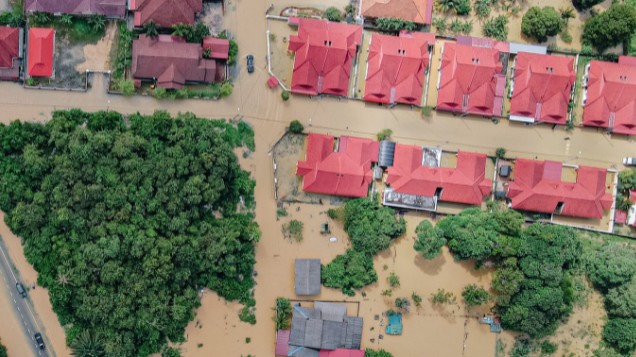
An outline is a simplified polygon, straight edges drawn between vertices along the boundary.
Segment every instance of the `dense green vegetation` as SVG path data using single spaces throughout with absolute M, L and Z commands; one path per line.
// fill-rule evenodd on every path
M 291 133 L 300 134 L 304 131 L 304 127 L 300 121 L 296 120 L 292 120 L 294 121 L 291 121 L 288 129 Z
M 342 15 L 339 9 L 335 7 L 330 7 L 325 10 L 325 11 L 324 15 L 326 19 L 333 22 L 337 22 L 341 21 L 342 17 Z
M 72 43 L 95 43 L 104 36 L 107 22 L 106 17 L 101 15 L 79 16 L 67 14 L 60 16 L 54 16 L 50 14 L 42 12 L 36 12 L 29 16 L 29 23 L 31 27 L 53 27 L 56 31 L 56 36 L 66 37 Z
M 470 14 L 471 9 L 470 0 L 441 0 L 438 2 L 440 9 L 444 12 L 455 11 L 456 14 L 462 16 Z
M 422 254 L 425 259 L 433 259 L 440 255 L 442 251 L 442 247 L 446 244 L 446 239 L 444 238 L 444 234 L 442 230 L 432 225 L 429 221 L 424 220 L 418 224 L 415 231 L 417 238 L 414 244 L 414 249 Z
M 247 209 L 253 204 L 253 183 L 248 172 L 241 170 L 233 150 L 237 146 L 253 144 L 253 131 L 226 122 L 200 119 L 186 113 L 174 119 L 162 111 L 150 116 L 133 115 L 124 120 L 120 114 L 113 112 L 84 113 L 78 110 L 54 112 L 52 120 L 45 125 L 17 122 L 0 126 L 0 209 L 6 212 L 6 222 L 16 234 L 22 237 L 26 257 L 38 272 L 38 283 L 48 289 L 53 307 L 62 325 L 68 327 L 67 340 L 71 347 L 83 339 L 91 342 L 93 349 L 111 356 L 145 356 L 160 351 L 167 341 L 182 341 L 185 326 L 194 316 L 194 309 L 199 305 L 198 290 L 206 286 L 228 300 L 238 300 L 252 307 L 254 248 L 260 233 Z
M 462 291 L 462 296 L 468 308 L 472 307 L 482 305 L 486 303 L 491 299 L 487 291 L 482 287 L 478 286 L 474 284 L 471 284 L 464 287 Z
M 494 38 L 500 41 L 504 41 L 507 39 L 508 31 L 508 18 L 504 15 L 500 15 L 493 18 L 488 19 L 483 25 L 482 30 L 484 36 Z
M 288 299 L 280 297 L 276 299 L 276 305 L 274 309 L 275 311 L 275 326 L 276 330 L 281 330 L 288 329 L 291 323 L 292 309 L 291 303 Z
M 367 285 L 371 284 L 377 281 L 378 277 L 373 267 L 373 262 L 372 257 L 368 254 L 350 249 L 343 255 L 339 255 L 327 265 L 322 268 L 321 278 L 323 286 L 341 289 L 344 294 L 351 296 L 355 295 L 354 289 L 360 289 Z
M 204 38 L 210 35 L 210 31 L 208 27 L 203 22 L 197 21 L 195 25 L 182 24 L 184 23 L 173 25 L 172 28 L 174 37 L 175 36 L 183 37 L 187 42 L 194 43 L 202 43 Z
M 620 172 L 618 178 L 618 192 L 616 201 L 617 203 L 617 208 L 625 211 L 629 210 L 632 204 L 629 198 L 629 191 L 635 189 L 636 189 L 636 169 L 632 168 L 628 168 Z
M 390 353 L 382 349 L 378 350 L 374 350 L 367 348 L 364 355 L 366 357 L 392 357 L 394 356 Z
M 15 0 L 10 2 L 11 8 L 10 10 L 6 11 L 0 13 L 0 25 L 7 26 L 15 27 L 19 27 L 23 25 L 24 21 L 23 2 L 22 0 Z
M 396 219 L 394 210 L 390 208 L 380 205 L 377 201 L 366 198 L 362 198 L 349 201 L 346 203 L 344 213 L 344 228 L 349 236 L 354 250 L 368 254 L 372 256 L 389 247 L 391 240 L 400 236 L 405 232 L 406 227 L 403 219 Z
M 375 24 L 378 30 L 383 32 L 390 33 L 397 33 L 402 30 L 412 31 L 416 29 L 415 23 L 395 18 L 378 18 L 375 20 Z
M 591 45 L 601 52 L 608 48 L 624 43 L 628 43 L 630 38 L 636 30 L 636 9 L 631 5 L 618 3 L 612 5 L 609 9 L 591 18 L 585 22 L 582 37 L 583 43 Z
M 378 201 L 367 198 L 359 198 L 345 203 L 343 216 L 344 228 L 348 235 L 352 244 L 352 248 L 346 251 L 345 255 L 339 255 L 331 262 L 322 268 L 322 282 L 324 286 L 341 289 L 344 294 L 351 296 L 355 295 L 354 289 L 358 289 L 377 281 L 377 275 L 373 267 L 372 256 L 389 247 L 391 240 L 400 236 L 405 232 L 406 227 L 404 219 L 396 219 L 393 209 L 380 205 Z M 334 210 L 332 215 L 337 216 Z
M 577 259 L 581 254 L 581 247 L 574 230 L 563 226 L 534 224 L 522 229 L 523 218 L 519 213 L 511 210 L 496 211 L 489 213 L 475 209 L 466 209 L 458 215 L 448 217 L 439 222 L 437 226 L 443 231 L 451 251 L 457 259 L 475 259 L 478 263 L 488 260 L 494 261 L 498 266 L 493 283 L 493 289 L 497 292 L 496 309 L 501 317 L 502 326 L 507 329 L 524 332 L 533 337 L 540 337 L 548 335 L 554 331 L 563 318 L 568 316 L 572 309 L 572 299 L 571 276 L 578 263 Z
M 0 357 L 6 357 L 8 356 L 6 347 L 1 343 L 1 339 L 0 342 Z
M 539 42 L 544 42 L 551 36 L 555 36 L 561 31 L 565 24 L 560 15 L 554 8 L 555 7 L 547 6 L 542 8 L 535 6 L 529 9 L 523 16 L 521 28 L 522 33 L 527 36 L 535 39 Z
M 632 355 L 636 347 L 636 251 L 630 246 L 616 242 L 611 242 L 597 248 L 588 258 L 587 270 L 589 278 L 597 289 L 603 294 L 605 306 L 608 316 L 608 321 L 604 327 L 603 336 L 605 343 L 624 355 Z

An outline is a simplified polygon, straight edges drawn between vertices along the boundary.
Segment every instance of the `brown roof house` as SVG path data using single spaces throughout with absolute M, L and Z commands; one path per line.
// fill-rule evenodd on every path
M 9 27 L 0 27 L 0 80 L 17 80 L 19 76 L 21 60 L 21 56 L 23 43 L 22 41 L 23 37 L 22 29 Z
M 168 35 L 161 35 L 155 38 L 142 35 L 138 39 L 133 41 L 132 74 L 138 87 L 142 80 L 154 81 L 160 87 L 172 89 L 181 88 L 185 83 L 192 82 L 205 83 L 220 82 L 225 80 L 226 67 L 224 62 L 218 62 L 213 59 L 204 59 L 202 45 L 194 43 L 188 43 L 180 37 Z
M 25 7 L 25 13 L 30 14 L 36 12 L 42 12 L 54 14 L 97 15 L 103 15 L 112 18 L 123 18 L 126 13 L 126 0 L 25 0 L 24 9 Z
M 413 22 L 417 24 L 421 24 L 426 25 L 431 23 L 432 19 L 432 9 L 434 0 L 362 0 L 361 11 L 361 15 L 365 18 L 369 18 L 373 19 L 380 18 L 395 18 Z
M 179 23 L 188 24 L 194 24 L 196 14 L 202 11 L 202 0 L 130 0 L 129 5 L 130 10 L 134 12 L 134 26 L 138 27 L 143 26 L 146 22 L 153 21 L 160 27 L 170 27 Z

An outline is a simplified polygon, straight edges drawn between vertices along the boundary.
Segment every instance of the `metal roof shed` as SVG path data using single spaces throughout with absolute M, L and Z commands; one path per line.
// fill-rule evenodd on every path
M 295 259 L 295 295 L 316 295 L 320 294 L 321 282 L 321 265 L 319 259 Z

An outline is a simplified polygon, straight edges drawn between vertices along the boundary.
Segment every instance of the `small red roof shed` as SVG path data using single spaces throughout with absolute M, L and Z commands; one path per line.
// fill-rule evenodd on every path
M 494 102 L 502 100 L 503 93 L 499 93 L 497 83 L 502 74 L 502 64 L 499 58 L 499 51 L 493 48 L 477 47 L 448 42 L 444 44 L 440 73 L 437 104 L 437 109 L 466 114 L 489 116 L 502 114 L 496 112 L 495 108 L 502 108 Z
M 542 161 L 522 159 L 516 159 L 514 167 L 514 181 L 509 182 L 508 191 L 508 197 L 512 202 L 512 208 L 519 210 L 584 218 L 593 218 L 598 219 L 602 217 L 605 211 L 611 207 L 613 200 L 612 194 L 606 192 L 606 169 L 582 166 L 578 166 L 576 182 L 565 182 L 561 181 L 562 169 L 562 163 L 553 161 Z
M 490 194 L 492 187 L 492 180 L 485 178 L 486 155 L 477 153 L 460 151 L 457 155 L 457 163 L 455 168 L 422 166 L 423 152 L 421 146 L 397 144 L 395 148 L 394 165 L 388 168 L 388 175 L 386 181 L 395 192 L 414 195 L 430 197 L 434 196 L 437 190 L 441 188 L 442 190 L 439 200 L 464 204 L 479 205 L 483 202 L 483 197 Z
M 53 61 L 54 53 L 55 31 L 51 28 L 29 28 L 27 67 L 29 77 L 51 77 L 53 74 Z
M 229 56 L 229 39 L 224 39 L 211 37 L 207 37 L 203 39 L 203 50 L 210 50 L 210 59 L 222 59 L 227 60 Z
M 368 193 L 369 185 L 372 180 L 372 172 L 371 168 L 372 162 L 378 162 L 379 142 L 369 139 L 344 136 L 340 137 L 336 151 L 334 151 L 335 138 L 332 136 L 312 133 L 308 135 L 306 160 L 297 162 L 297 176 L 303 176 L 303 190 L 307 192 L 349 197 L 365 197 Z
M 277 330 L 276 334 L 276 338 L 275 357 L 284 357 L 288 356 L 289 344 L 290 334 L 290 330 Z
M 542 122 L 565 125 L 567 121 L 569 103 L 573 86 L 577 76 L 574 71 L 574 58 L 555 55 L 548 55 L 521 52 L 517 54 L 514 76 L 514 87 L 510 110 L 510 119 L 528 122 Z
M 429 58 L 428 46 L 434 43 L 434 36 L 431 43 L 429 38 L 422 36 L 414 36 L 407 32 L 403 32 L 399 37 L 379 34 L 373 34 L 370 41 L 364 100 L 367 101 L 387 104 L 398 103 L 420 105 L 421 101 L 425 77 L 425 71 L 428 66 Z

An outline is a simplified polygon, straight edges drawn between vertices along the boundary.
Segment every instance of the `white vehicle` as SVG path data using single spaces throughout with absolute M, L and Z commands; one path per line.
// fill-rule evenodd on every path
M 636 157 L 625 157 L 623 160 L 623 164 L 626 166 L 636 166 Z

